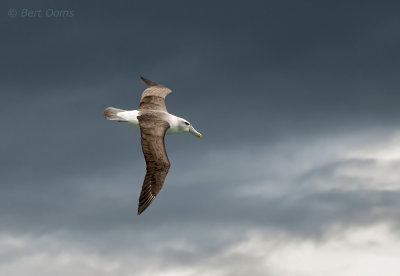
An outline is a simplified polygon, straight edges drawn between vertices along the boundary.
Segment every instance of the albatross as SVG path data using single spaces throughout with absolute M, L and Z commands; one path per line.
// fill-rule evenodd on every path
M 149 86 L 143 92 L 140 101 L 138 109 L 129 111 L 112 107 L 109 107 L 104 110 L 104 117 L 110 120 L 124 122 L 132 126 L 140 128 L 142 149 L 146 163 L 146 173 L 139 198 L 138 211 L 138 216 L 150 205 L 162 188 L 170 167 L 170 162 L 167 155 L 165 147 L 164 138 L 165 134 L 175 134 L 188 132 L 202 139 L 202 134 L 197 131 L 187 120 L 168 113 L 165 103 L 165 97 L 172 92 L 169 88 L 147 79 L 143 77 L 140 78 Z

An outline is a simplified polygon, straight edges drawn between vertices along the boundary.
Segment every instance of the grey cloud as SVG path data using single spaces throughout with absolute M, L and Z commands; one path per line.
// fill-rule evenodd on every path
M 265 227 L 281 230 L 295 236 L 319 238 L 333 226 L 349 227 L 358 225 L 369 225 L 381 222 L 395 224 L 399 215 L 396 201 L 397 191 L 374 190 L 369 187 L 379 184 L 374 180 L 363 188 L 348 190 L 345 181 L 367 181 L 361 175 L 348 180 L 334 173 L 339 169 L 357 167 L 362 168 L 369 164 L 369 170 L 374 170 L 375 162 L 368 160 L 347 160 L 319 161 L 318 156 L 312 156 L 322 164 L 303 171 L 291 171 L 292 161 L 281 161 L 274 165 L 281 157 L 275 155 L 275 150 L 265 152 L 252 159 L 242 154 L 233 154 L 221 151 L 216 155 L 212 153 L 198 160 L 194 159 L 189 163 L 183 158 L 187 153 L 182 149 L 171 156 L 171 160 L 176 160 L 167 179 L 165 188 L 144 217 L 136 217 L 137 199 L 144 173 L 144 165 L 142 160 L 127 163 L 120 167 L 112 166 L 88 175 L 74 175 L 64 181 L 42 178 L 43 183 L 33 182 L 31 186 L 27 185 L 4 189 L 2 204 L 2 216 L 7 223 L 3 228 L 14 232 L 25 231 L 24 225 L 29 223 L 30 231 L 39 232 L 69 231 L 83 237 L 97 233 L 100 237 L 110 231 L 118 235 L 119 231 L 138 232 L 147 231 L 148 227 L 166 227 L 168 235 L 175 237 L 174 229 L 182 229 L 179 236 L 190 240 L 210 226 L 221 228 L 228 225 L 233 229 L 241 229 L 242 225 L 246 225 L 245 229 Z M 264 167 L 268 171 L 254 174 L 251 164 L 239 168 L 244 164 L 256 163 L 255 168 Z M 7 208 L 10 198 L 14 199 L 14 209 Z M 234 156 L 242 156 L 241 160 L 226 162 Z M 279 171 L 281 167 L 287 167 L 286 175 Z M 256 190 L 260 185 L 269 190 Z M 284 189 L 274 196 L 274 190 Z M 199 225 L 197 229 L 192 231 L 192 225 Z M 250 193 L 242 194 L 246 189 L 250 189 Z M 318 184 L 326 181 L 326 187 Z M 392 167 L 395 163 L 389 163 L 387 167 Z M 112 239 L 110 247 L 116 242 Z M 293 153 L 292 159 L 299 153 Z M 287 152 L 294 151 L 286 148 Z

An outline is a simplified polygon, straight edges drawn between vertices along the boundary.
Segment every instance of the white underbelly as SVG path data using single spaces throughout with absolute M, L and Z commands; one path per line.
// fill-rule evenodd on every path
M 125 111 L 117 113 L 117 116 L 120 117 L 126 121 L 126 123 L 135 127 L 139 127 L 139 122 L 137 118 L 138 114 L 138 112 L 137 110 L 134 110 L 130 111 Z
M 133 110 L 129 111 L 125 111 L 117 113 L 117 116 L 122 118 L 122 119 L 126 121 L 126 123 L 132 126 L 140 128 L 139 123 L 139 122 L 137 118 L 139 115 L 139 111 L 137 110 Z M 166 134 L 175 134 L 184 132 L 179 128 L 177 117 L 173 115 L 169 114 L 168 121 L 169 125 L 170 123 L 170 128 L 168 128 Z

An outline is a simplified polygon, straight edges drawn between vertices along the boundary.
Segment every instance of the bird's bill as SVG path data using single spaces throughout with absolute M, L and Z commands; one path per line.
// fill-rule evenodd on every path
M 202 138 L 202 134 L 197 131 L 191 126 L 189 128 L 189 132 L 193 134 L 199 138 Z

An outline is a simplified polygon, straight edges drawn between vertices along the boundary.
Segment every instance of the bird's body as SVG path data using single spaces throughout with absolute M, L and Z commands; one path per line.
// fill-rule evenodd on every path
M 154 112 L 158 112 L 160 116 L 163 116 L 168 122 L 170 126 L 167 130 L 166 134 L 176 134 L 186 132 L 179 127 L 180 126 L 179 121 L 184 119 L 181 118 L 164 111 L 151 111 Z M 116 114 L 119 117 L 123 119 L 128 124 L 135 127 L 140 128 L 138 117 L 142 114 L 146 114 L 146 111 L 132 110 L 128 111 L 121 111 Z
M 165 96 L 171 92 L 171 90 L 163 86 L 142 77 L 142 79 L 149 87 L 142 94 L 138 110 L 129 111 L 111 107 L 104 109 L 104 116 L 108 119 L 127 123 L 132 126 L 140 128 L 142 149 L 146 162 L 146 173 L 139 201 L 138 214 L 142 213 L 152 202 L 163 186 L 165 179 L 170 167 L 170 163 L 165 149 L 164 138 L 164 134 L 173 134 L 189 132 L 201 138 L 201 134 L 195 130 L 191 124 L 184 119 L 168 113 L 164 102 Z

